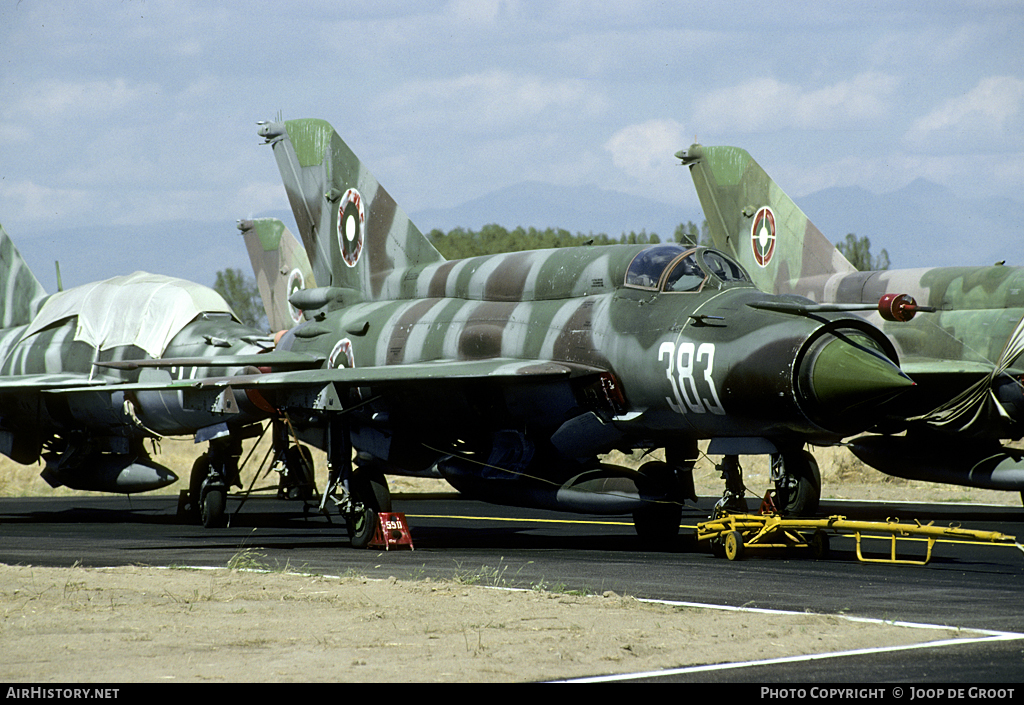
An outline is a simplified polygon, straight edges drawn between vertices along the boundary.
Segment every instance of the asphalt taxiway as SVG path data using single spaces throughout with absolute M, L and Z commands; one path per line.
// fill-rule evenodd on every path
M 682 681 L 805 682 L 1020 682 L 1024 677 L 1024 553 L 1015 546 L 939 541 L 927 566 L 908 566 L 858 563 L 852 538 L 833 536 L 829 557 L 815 561 L 806 550 L 748 552 L 743 561 L 727 561 L 686 540 L 696 523 L 708 517 L 713 500 L 709 497 L 684 513 L 680 542 L 666 551 L 647 546 L 636 536 L 629 517 L 584 516 L 487 505 L 452 494 L 394 496 L 394 510 L 407 515 L 416 550 L 354 550 L 349 547 L 345 526 L 336 513 L 329 519 L 303 503 L 267 497 L 229 500 L 230 526 L 211 530 L 179 519 L 174 496 L 25 498 L 0 498 L 0 559 L 1 563 L 55 566 L 170 565 L 223 566 L 242 550 L 253 549 L 271 566 L 328 575 L 349 573 L 404 579 L 447 578 L 482 570 L 507 585 L 613 592 L 644 598 L 739 607 L 837 614 L 983 630 L 1005 638 L 983 638 L 968 644 L 898 652 L 852 654 L 829 659 L 743 665 L 732 669 L 697 670 L 647 678 Z M 894 518 L 998 532 L 1024 539 L 1024 508 L 1005 506 L 942 505 L 823 501 L 820 513 L 869 520 Z M 878 552 L 888 552 L 888 543 L 879 541 Z

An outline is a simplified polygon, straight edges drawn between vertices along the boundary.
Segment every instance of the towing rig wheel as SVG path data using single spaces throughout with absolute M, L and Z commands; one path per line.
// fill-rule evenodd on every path
M 731 531 L 725 534 L 723 545 L 725 557 L 731 561 L 738 560 L 743 557 L 745 547 L 742 534 L 738 531 Z

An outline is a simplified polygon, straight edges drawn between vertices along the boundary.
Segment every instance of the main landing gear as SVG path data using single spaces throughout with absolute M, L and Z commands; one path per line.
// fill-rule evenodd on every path
M 206 528 L 219 528 L 225 526 L 227 521 L 226 510 L 227 493 L 230 486 L 241 487 L 238 469 L 238 460 L 241 454 L 241 440 L 234 433 L 210 440 L 208 452 L 203 454 L 194 462 L 191 473 L 188 498 L 192 513 Z
M 186 512 L 208 528 L 220 528 L 227 524 L 226 506 L 229 489 L 233 486 L 241 489 L 239 458 L 242 452 L 241 440 L 246 437 L 255 437 L 257 433 L 247 433 L 245 429 L 222 430 L 220 435 L 210 439 L 208 451 L 200 456 L 193 464 L 188 491 L 179 502 L 179 513 Z M 313 458 L 308 448 L 296 443 L 292 444 L 288 434 L 285 420 L 275 419 L 272 423 L 272 446 L 273 460 L 270 467 L 280 474 L 277 490 L 278 498 L 309 500 L 316 496 Z
M 633 512 L 634 527 L 638 535 L 647 542 L 658 544 L 673 542 L 677 537 L 682 515 L 682 508 L 685 500 L 697 501 L 692 471 L 699 456 L 696 441 L 690 443 L 671 445 L 665 448 L 666 462 L 651 461 L 642 465 L 638 471 L 645 481 L 638 486 L 642 494 L 650 494 L 654 499 Z
M 813 456 L 807 451 L 801 448 L 785 451 L 772 457 L 772 466 L 771 477 L 776 489 L 775 504 L 781 515 L 799 517 L 812 516 L 818 511 L 821 489 L 821 478 L 819 468 Z
M 821 480 L 819 468 L 813 456 L 802 448 L 788 448 L 782 452 L 771 455 L 771 479 L 775 486 L 774 504 L 782 516 L 795 517 L 813 516 L 818 510 L 821 488 Z M 737 513 L 744 513 L 748 510 L 745 498 L 745 488 L 738 455 L 725 455 L 719 467 L 727 484 L 722 499 L 716 504 L 716 509 Z
M 320 510 L 325 513 L 328 497 L 336 504 L 345 521 L 352 548 L 366 548 L 373 538 L 378 524 L 378 515 L 383 512 L 391 512 L 391 496 L 384 474 L 372 466 L 354 467 L 352 460 L 352 447 L 348 426 L 339 414 L 328 421 L 328 486 L 321 499 Z

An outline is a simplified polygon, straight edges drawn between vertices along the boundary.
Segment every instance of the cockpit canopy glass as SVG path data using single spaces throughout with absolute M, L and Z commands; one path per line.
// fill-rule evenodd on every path
M 713 250 L 703 250 L 701 259 L 706 269 L 723 282 L 751 282 L 750 278 L 741 266 L 721 253 Z
M 691 251 L 676 260 L 667 277 L 664 286 L 664 291 L 686 292 L 699 291 L 707 275 L 696 263 L 696 251 Z
M 650 247 L 638 253 L 628 267 L 624 283 L 628 287 L 671 292 L 696 292 L 709 285 L 716 288 L 735 283 L 751 283 L 750 279 L 741 266 L 720 252 L 701 247 L 687 250 L 678 245 L 670 244 Z
M 627 270 L 625 280 L 625 286 L 649 289 L 656 289 L 665 270 L 672 261 L 686 250 L 677 245 L 657 245 L 643 250 L 634 257 Z

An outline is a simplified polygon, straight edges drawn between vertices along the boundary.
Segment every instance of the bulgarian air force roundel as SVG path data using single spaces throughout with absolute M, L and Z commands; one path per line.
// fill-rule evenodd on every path
M 353 347 L 349 338 L 342 338 L 334 347 L 328 359 L 328 369 L 349 368 L 354 368 L 355 365 Z
M 754 217 L 751 232 L 751 244 L 755 261 L 761 267 L 766 267 L 770 262 L 774 254 L 776 245 L 776 226 L 775 215 L 771 208 L 766 206 L 759 209 Z
M 339 206 L 338 229 L 338 240 L 343 260 L 348 267 L 355 267 L 359 259 L 363 247 L 365 215 L 362 196 L 356 189 L 348 189 L 342 198 Z
M 298 291 L 305 288 L 304 276 L 299 269 L 293 269 L 289 276 L 287 287 L 287 294 L 289 298 L 293 294 Z M 289 300 L 288 307 L 291 318 L 295 324 L 303 322 L 303 312 L 292 305 Z

